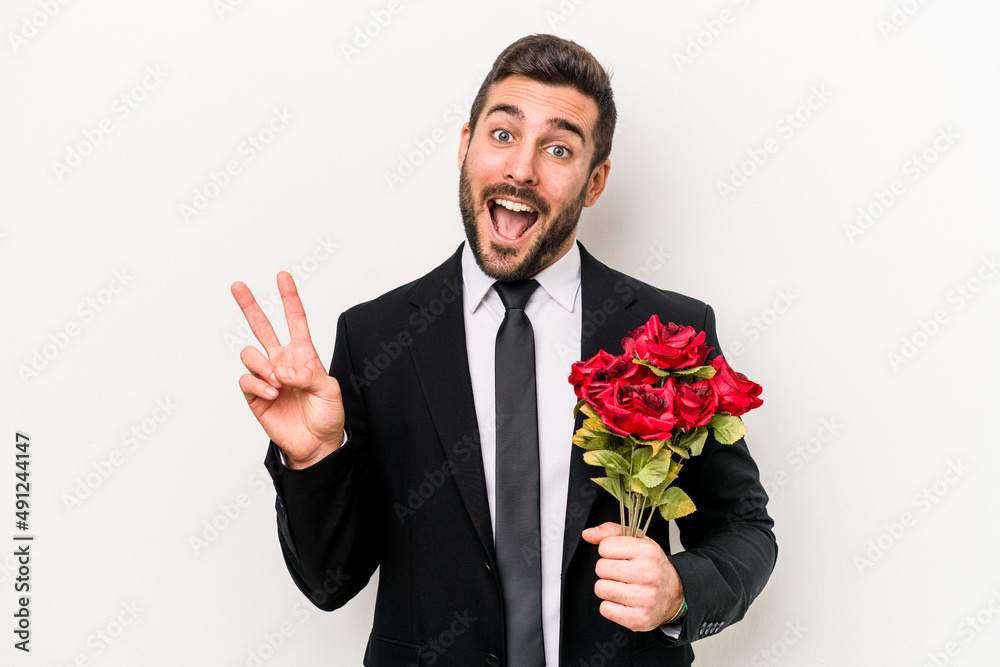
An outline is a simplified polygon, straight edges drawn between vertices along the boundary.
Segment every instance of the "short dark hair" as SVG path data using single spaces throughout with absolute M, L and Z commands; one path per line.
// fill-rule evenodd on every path
M 470 133 L 474 133 L 478 119 L 483 110 L 489 93 L 494 84 L 509 76 L 521 75 L 542 83 L 555 86 L 570 86 L 595 100 L 598 110 L 598 117 L 593 132 L 595 151 L 590 167 L 591 171 L 610 155 L 617 115 L 608 73 L 589 51 L 572 41 L 548 34 L 536 34 L 521 38 L 509 46 L 499 55 L 482 84 L 472 104 L 470 118 Z

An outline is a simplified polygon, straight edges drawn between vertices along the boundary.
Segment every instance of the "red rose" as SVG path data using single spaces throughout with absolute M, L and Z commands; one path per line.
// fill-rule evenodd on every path
M 673 401 L 674 413 L 680 425 L 685 430 L 691 430 L 708 424 L 718 408 L 718 398 L 709 381 L 699 381 L 688 384 L 682 382 L 676 383 L 673 395 Z
M 671 431 L 678 423 L 672 412 L 671 392 L 674 384 L 673 378 L 669 378 L 665 387 L 653 387 L 649 385 L 634 385 L 618 380 L 613 381 L 595 396 L 596 400 L 594 407 L 606 427 L 623 436 L 632 435 L 639 438 L 664 440 L 671 437 Z
M 696 331 L 690 327 L 669 323 L 665 326 L 660 323 L 658 316 L 653 315 L 646 324 L 632 332 L 631 336 L 623 339 L 622 346 L 627 357 L 637 356 L 644 361 L 652 363 L 662 369 L 678 369 L 704 365 L 707 355 L 714 348 L 704 345 L 705 333 Z
M 718 410 L 734 416 L 738 416 L 762 405 L 762 400 L 758 397 L 763 389 L 760 385 L 751 381 L 743 374 L 735 371 L 720 354 L 709 363 L 716 371 L 715 376 L 708 381 L 712 386 L 718 398 Z
M 658 379 L 656 375 L 646 367 L 632 362 L 630 357 L 614 356 L 601 349 L 597 355 L 585 361 L 577 362 L 572 365 L 569 381 L 574 387 L 577 397 L 595 405 L 595 401 L 590 398 L 607 387 L 609 383 L 615 380 L 621 380 L 631 384 L 654 384 Z

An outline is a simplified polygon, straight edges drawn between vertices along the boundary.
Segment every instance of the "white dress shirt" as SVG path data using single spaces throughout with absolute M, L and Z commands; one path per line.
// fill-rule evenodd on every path
M 568 253 L 533 277 L 540 284 L 524 308 L 534 331 L 540 472 L 541 562 L 543 631 L 546 665 L 558 665 L 562 555 L 569 473 L 571 457 L 583 455 L 571 443 L 575 422 L 571 411 L 577 400 L 568 379 L 572 363 L 580 359 L 582 322 L 581 263 L 578 245 L 574 244 Z M 487 494 L 494 533 L 496 529 L 495 492 L 496 475 L 495 390 L 495 339 L 506 310 L 493 286 L 495 280 L 482 273 L 467 243 L 462 258 L 464 293 L 464 317 L 470 372 L 480 434 Z

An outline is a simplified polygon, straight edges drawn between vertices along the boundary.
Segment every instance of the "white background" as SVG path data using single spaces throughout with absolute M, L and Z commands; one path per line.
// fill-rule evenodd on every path
M 592 252 L 619 269 L 713 304 L 727 357 L 764 387 L 765 407 L 748 416 L 749 442 L 769 491 L 780 551 L 773 578 L 743 622 L 695 645 L 699 665 L 906 665 L 994 665 L 1000 643 L 1000 588 L 996 506 L 998 326 L 1000 5 L 986 0 L 918 3 L 914 0 L 646 2 L 400 2 L 394 15 L 385 2 L 245 1 L 231 8 L 211 0 L 51 2 L 17 0 L 0 9 L 0 350 L 0 543 L 0 663 L 7 665 L 253 665 L 359 665 L 371 623 L 373 587 L 332 615 L 310 610 L 284 570 L 275 531 L 272 488 L 262 465 L 266 440 L 238 391 L 239 349 L 249 342 L 228 285 L 242 279 L 266 302 L 278 270 L 295 268 L 320 356 L 330 358 L 338 313 L 424 273 L 452 252 L 463 237 L 456 203 L 458 127 L 496 54 L 524 33 L 553 32 L 580 42 L 611 68 L 620 117 L 608 190 L 581 221 L 580 237 Z M 14 439 L 17 429 L 31 435 L 32 653 L 14 651 Z M 222 188 L 211 179 L 233 159 L 240 170 Z M 248 135 L 270 140 L 249 161 Z M 268 136 L 276 111 L 293 117 Z M 195 190 L 211 195 L 194 216 Z

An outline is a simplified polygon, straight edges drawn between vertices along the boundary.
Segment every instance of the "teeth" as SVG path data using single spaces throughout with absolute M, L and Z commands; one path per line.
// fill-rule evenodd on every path
M 498 198 L 494 199 L 495 203 L 515 212 L 527 212 L 531 213 L 536 211 L 533 208 L 526 204 L 516 202 L 512 202 L 508 200 Z

